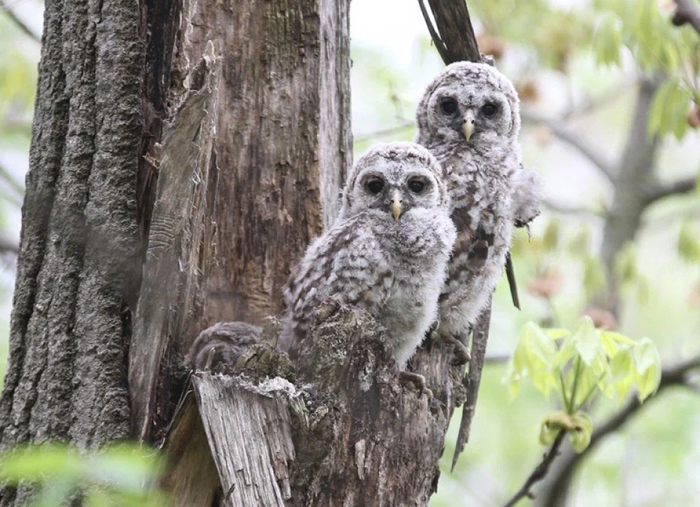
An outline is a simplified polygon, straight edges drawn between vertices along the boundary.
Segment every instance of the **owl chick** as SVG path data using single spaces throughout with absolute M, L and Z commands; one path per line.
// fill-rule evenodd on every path
M 537 174 L 522 167 L 518 136 L 520 128 L 519 100 L 512 83 L 492 66 L 483 63 L 459 62 L 447 66 L 428 87 L 417 109 L 418 143 L 428 148 L 443 166 L 448 190 L 451 200 L 451 215 L 457 228 L 458 235 L 448 269 L 448 277 L 440 296 L 437 334 L 448 339 L 456 337 L 463 341 L 487 303 L 502 272 L 509 249 L 514 223 L 526 224 L 539 213 L 539 180 Z
M 456 236 L 455 228 L 449 216 L 449 198 L 442 177 L 442 168 L 427 149 L 412 143 L 397 142 L 373 147 L 360 158 L 349 176 L 344 192 L 341 214 L 332 227 L 310 245 L 299 265 L 293 271 L 284 293 L 286 311 L 279 345 L 293 356 L 303 340 L 308 339 L 308 330 L 315 310 L 323 302 L 331 300 L 338 304 L 356 306 L 365 309 L 386 329 L 387 347 L 402 369 L 414 352 L 437 315 L 437 301 L 445 279 L 446 267 Z

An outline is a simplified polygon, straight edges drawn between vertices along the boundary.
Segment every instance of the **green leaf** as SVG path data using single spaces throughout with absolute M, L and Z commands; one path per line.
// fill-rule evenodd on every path
M 685 261 L 693 263 L 700 262 L 700 239 L 695 226 L 691 221 L 687 221 L 682 224 L 679 235 L 677 248 L 680 256 Z
M 589 415 L 583 412 L 579 412 L 573 416 L 560 411 L 550 413 L 546 416 L 541 425 L 540 432 L 540 443 L 543 445 L 551 445 L 561 431 L 567 432 L 571 441 L 575 451 L 579 453 L 586 449 L 590 443 L 593 427 L 592 421 Z
M 543 246 L 546 251 L 552 251 L 556 249 L 558 245 L 559 239 L 559 225 L 558 221 L 554 220 L 550 220 L 548 223 L 543 236 Z
M 580 412 L 571 418 L 574 426 L 569 432 L 571 439 L 573 448 L 575 452 L 580 453 L 584 451 L 589 446 L 593 429 L 592 418 L 586 413 Z
M 600 333 L 608 338 L 620 343 L 628 345 L 633 345 L 636 343 L 632 339 L 618 332 L 601 330 Z
M 619 66 L 621 61 L 622 35 L 619 20 L 611 16 L 607 16 L 601 23 L 596 30 L 593 41 L 593 47 L 597 63 L 600 65 Z
M 647 397 L 656 392 L 659 386 L 661 378 L 661 363 L 657 348 L 653 342 L 647 338 L 643 338 L 634 347 L 633 352 L 635 364 L 636 376 L 635 380 L 639 394 L 639 399 L 643 402 Z
M 612 380 L 614 389 L 619 401 L 623 401 L 629 393 L 636 379 L 636 372 L 634 360 L 632 353 L 633 348 L 627 348 L 622 350 L 612 358 L 610 365 L 612 374 Z
M 557 348 L 553 339 L 536 324 L 528 321 L 521 329 L 517 345 L 510 363 L 506 377 L 510 387 L 511 396 L 517 395 L 522 377 L 528 376 L 536 388 L 542 392 L 545 396 L 549 396 L 552 387 L 556 386 L 556 378 L 553 371 L 554 360 L 557 353 Z
M 32 481 L 39 481 L 44 480 L 48 477 L 59 477 L 65 480 L 75 481 L 83 473 L 84 467 L 82 461 L 75 451 L 70 450 L 67 446 L 56 444 L 19 448 L 5 457 L 0 462 L 0 477 L 7 481 L 15 484 L 23 480 Z
M 583 361 L 586 365 L 591 366 L 600 354 L 602 345 L 591 318 L 587 316 L 583 316 L 579 321 L 572 336 L 572 341 L 576 350 Z
M 558 340 L 568 336 L 572 334 L 569 330 L 561 328 L 549 328 L 545 330 L 548 335 L 554 340 Z
M 572 256 L 585 258 L 589 254 L 590 242 L 590 227 L 583 225 L 579 229 L 569 242 L 567 246 L 567 250 Z
M 616 256 L 614 263 L 615 271 L 617 278 L 624 284 L 634 281 L 638 276 L 638 272 L 636 254 L 636 247 L 632 242 L 628 242 Z
M 598 294 L 604 291 L 607 286 L 607 279 L 604 266 L 597 257 L 590 255 L 586 257 L 584 264 L 584 288 L 586 293 L 587 299 L 591 299 Z

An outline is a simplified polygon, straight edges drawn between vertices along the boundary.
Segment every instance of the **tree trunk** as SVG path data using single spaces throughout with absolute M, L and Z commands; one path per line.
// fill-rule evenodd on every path
M 126 374 L 126 356 L 130 330 L 130 313 L 136 298 L 139 266 L 136 191 L 138 165 L 137 150 L 141 136 L 141 88 L 144 46 L 139 35 L 139 5 L 92 1 L 46 2 L 44 34 L 26 194 L 23 210 L 21 241 L 11 323 L 9 362 L 0 406 L 1 450 L 23 442 L 67 441 L 83 448 L 95 448 L 108 441 L 130 436 L 130 416 Z M 0 492 L 0 505 L 26 505 L 29 490 L 5 488 Z
M 0 406 L 1 448 L 60 439 L 87 450 L 130 436 L 152 442 L 165 436 L 184 385 L 180 357 L 200 330 L 222 319 L 257 323 L 280 310 L 282 284 L 311 239 L 331 223 L 338 210 L 338 195 L 351 160 L 348 0 L 256 0 L 238 3 L 145 0 L 129 6 L 110 0 L 48 1 L 11 332 L 10 363 Z M 460 368 L 451 366 L 451 349 L 441 346 L 419 352 L 411 362 L 412 369 L 424 375 L 435 394 L 433 399 L 398 384 L 396 367 L 381 346 L 376 327 L 365 316 L 343 310 L 317 325 L 318 338 L 304 357 L 320 360 L 298 365 L 299 383 L 279 392 L 261 394 L 259 386 L 199 375 L 194 381 L 197 404 L 187 397 L 166 437 L 169 456 L 183 464 L 164 480 L 182 505 L 230 504 L 257 484 L 280 502 L 295 504 L 425 504 L 437 485 L 438 463 L 452 409 L 465 398 Z M 0 493 L 0 505 L 25 505 L 31 490 L 6 488 Z M 220 439 L 247 428 L 258 432 L 259 440 Z M 253 480 L 234 476 L 246 469 L 267 472 Z M 235 456 L 250 456 L 242 466 Z
M 292 2 L 255 1 L 234 5 L 184 1 L 176 41 L 168 103 L 172 110 L 170 126 L 166 129 L 160 153 L 151 154 L 161 174 L 152 218 L 142 293 L 135 321 L 130 353 L 129 375 L 136 436 L 148 440 L 172 417 L 172 393 L 178 391 L 167 370 L 201 330 L 221 320 L 239 320 L 254 323 L 281 310 L 281 289 L 292 266 L 310 242 L 337 215 L 340 187 L 351 162 L 349 95 L 349 30 L 347 1 Z

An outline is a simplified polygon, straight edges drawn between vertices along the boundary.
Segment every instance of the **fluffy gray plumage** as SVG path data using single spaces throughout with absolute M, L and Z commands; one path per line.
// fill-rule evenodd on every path
M 364 308 L 386 329 L 387 345 L 400 367 L 404 366 L 420 343 L 437 314 L 437 302 L 445 277 L 446 266 L 456 235 L 454 225 L 449 216 L 449 198 L 442 177 L 443 169 L 427 150 L 413 143 L 392 143 L 374 147 L 362 156 L 354 167 L 345 187 L 341 214 L 333 226 L 309 246 L 302 261 L 293 271 L 285 291 L 286 312 L 280 343 L 293 356 L 298 345 L 305 339 L 316 307 L 327 300 L 346 305 L 354 305 Z
M 437 331 L 443 335 L 465 337 L 483 309 L 501 274 L 510 244 L 514 223 L 526 224 L 539 213 L 539 179 L 534 172 L 522 168 L 518 136 L 520 128 L 519 99 L 511 82 L 493 67 L 482 63 L 460 62 L 450 65 L 429 85 L 417 109 L 418 143 L 428 148 L 444 167 L 446 181 L 451 200 L 451 215 L 457 228 L 458 236 L 448 268 L 448 278 L 442 290 Z

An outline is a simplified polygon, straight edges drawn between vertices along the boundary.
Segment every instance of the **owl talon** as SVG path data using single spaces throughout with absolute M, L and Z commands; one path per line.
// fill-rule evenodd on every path
M 433 397 L 432 391 L 426 386 L 426 382 L 424 376 L 413 372 L 405 371 L 401 371 L 399 374 L 399 382 L 404 385 L 409 384 L 413 384 L 419 391 L 419 398 L 425 393 L 426 396 L 430 401 Z
M 452 365 L 455 366 L 460 366 L 468 363 L 471 358 L 470 352 L 466 345 L 459 339 L 451 335 L 445 335 L 434 330 L 430 332 L 430 339 L 434 342 L 441 342 L 453 345 L 453 356 Z

